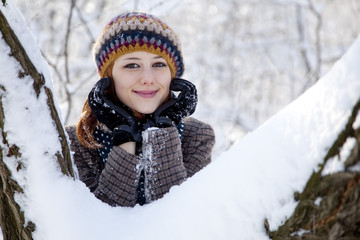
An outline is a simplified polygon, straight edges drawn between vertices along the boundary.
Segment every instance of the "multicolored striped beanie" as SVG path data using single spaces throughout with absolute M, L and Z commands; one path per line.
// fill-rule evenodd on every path
M 150 14 L 135 12 L 131 12 L 129 13 L 124 13 L 114 18 L 106 25 L 94 46 L 94 51 L 95 59 L 100 77 L 104 77 L 104 74 L 108 66 L 120 56 L 124 54 L 136 51 L 144 51 L 158 55 L 164 58 L 169 65 L 172 77 L 181 77 L 184 71 L 183 59 L 181 53 L 181 48 L 179 39 L 172 29 L 158 18 Z

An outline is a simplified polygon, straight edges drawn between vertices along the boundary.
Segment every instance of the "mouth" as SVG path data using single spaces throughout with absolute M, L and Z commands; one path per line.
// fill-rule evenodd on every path
M 134 91 L 136 90 L 132 91 L 139 96 L 145 98 L 150 98 L 154 97 L 157 93 L 157 90 L 148 90 Z

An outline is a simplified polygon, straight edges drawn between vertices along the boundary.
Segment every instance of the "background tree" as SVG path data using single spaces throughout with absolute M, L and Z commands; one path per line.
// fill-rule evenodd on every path
M 199 88 L 200 103 L 196 115 L 214 126 L 218 139 L 215 152 L 222 152 L 230 146 L 246 133 L 254 129 L 313 85 L 345 52 L 360 31 L 360 2 L 356 0 L 335 1 L 329 0 L 231 0 L 224 1 L 216 0 L 184 1 L 176 0 L 164 1 L 160 0 L 148 2 L 143 0 L 121 1 L 55 0 L 51 1 L 41 0 L 28 1 L 16 0 L 30 27 L 37 39 L 42 52 L 52 69 L 55 92 L 60 104 L 65 124 L 74 124 L 77 120 L 86 97 L 91 87 L 98 79 L 92 55 L 92 45 L 104 25 L 113 16 L 127 10 L 136 10 L 149 12 L 164 18 L 176 31 L 182 39 L 186 68 L 184 77 L 194 82 Z

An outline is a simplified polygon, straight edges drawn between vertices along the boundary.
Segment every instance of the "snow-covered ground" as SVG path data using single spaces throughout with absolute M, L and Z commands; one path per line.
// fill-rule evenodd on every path
M 3 66 L 0 75 L 0 85 L 5 86 L 6 92 L 1 91 L 6 119 L 5 126 L 9 143 L 17 143 L 21 150 L 24 166 L 20 171 L 16 171 L 16 163 L 13 158 L 5 157 L 5 162 L 12 171 L 13 176 L 20 184 L 24 190 L 24 194 L 17 194 L 17 200 L 26 213 L 26 219 L 36 223 L 35 239 L 41 240 L 74 239 L 206 239 L 268 239 L 264 227 L 264 219 L 268 219 L 272 229 L 276 229 L 292 212 L 296 204 L 293 198 L 294 191 L 301 191 L 310 175 L 322 160 L 328 148 L 345 125 L 353 106 L 360 98 L 360 71 L 358 67 L 360 60 L 360 37 L 343 58 L 312 88 L 253 132 L 247 135 L 228 151 L 222 154 L 206 168 L 180 186 L 173 187 L 165 197 L 148 205 L 131 208 L 111 207 L 95 198 L 81 181 L 72 179 L 61 174 L 54 155 L 60 151 L 60 144 L 46 104 L 46 97 L 43 91 L 37 99 L 32 88 L 32 81 L 27 78 L 17 79 L 19 67 L 15 61 L 8 56 L 9 50 L 3 39 L 0 39 L 0 66 Z M 42 59 L 33 39 L 11 1 L 7 1 L 9 6 L 0 8 L 5 14 L 28 53 L 38 68 L 47 78 L 47 86 L 51 86 L 48 67 Z M 333 158 L 333 164 L 328 164 L 327 173 L 341 170 L 341 161 Z M 347 146 L 351 146 L 350 139 Z

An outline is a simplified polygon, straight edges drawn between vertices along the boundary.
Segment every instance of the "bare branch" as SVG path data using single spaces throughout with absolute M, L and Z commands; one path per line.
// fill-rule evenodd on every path
M 85 29 L 85 30 L 91 41 L 93 44 L 96 41 L 94 36 L 93 36 L 89 27 L 86 21 L 83 16 L 81 11 L 78 6 L 75 6 L 75 9 L 77 12 L 80 20 Z
M 314 14 L 317 20 L 315 30 L 315 43 L 316 61 L 316 72 L 318 76 L 321 72 L 321 38 L 320 33 L 322 25 L 322 16 L 321 14 L 315 7 L 312 0 L 308 0 L 309 4 L 310 11 Z
M 65 59 L 65 68 L 66 82 L 70 82 L 69 71 L 69 62 L 68 49 L 68 45 L 70 37 L 71 29 L 71 23 L 73 11 L 76 3 L 76 0 L 71 0 L 70 12 L 68 17 L 66 34 L 65 39 L 64 53 Z

